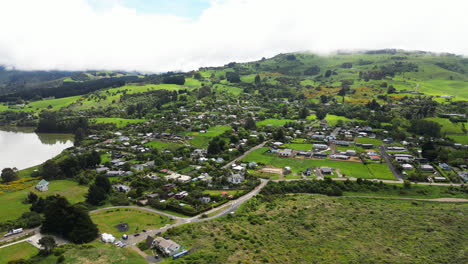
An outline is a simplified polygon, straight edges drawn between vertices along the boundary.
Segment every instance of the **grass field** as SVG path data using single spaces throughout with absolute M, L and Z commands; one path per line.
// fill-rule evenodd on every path
M 449 135 L 448 137 L 459 143 L 463 144 L 468 145 L 468 135 Z
M 28 188 L 20 191 L 11 192 L 0 194 L 0 221 L 12 220 L 17 218 L 23 213 L 29 211 L 30 204 L 23 204 L 22 202 L 27 196 L 30 191 L 32 191 L 39 195 L 40 197 L 44 197 L 57 194 L 61 195 L 67 198 L 71 204 L 84 201 L 85 199 L 84 195 L 87 193 L 88 187 L 79 185 L 76 182 L 68 180 L 58 180 L 56 181 L 51 181 L 49 185 L 49 190 L 44 192 L 39 192 L 34 188 L 36 181 L 33 182 L 34 184 Z
M 233 216 L 196 224 L 178 227 L 168 233 L 172 240 L 194 249 L 192 253 L 185 257 L 170 263 L 228 263 L 382 263 L 465 263 L 467 247 L 465 242 L 468 235 L 467 220 L 465 216 L 468 209 L 468 204 L 462 204 L 342 197 L 327 197 L 319 195 L 290 195 L 264 202 L 254 199 L 243 207 Z
M 8 247 L 2 248 L 0 250 L 0 263 L 7 263 L 10 261 L 20 259 L 28 259 L 33 256 L 37 255 L 39 252 L 39 250 L 30 244 L 26 242 L 22 242 Z
M 462 123 L 452 123 L 449 119 L 443 118 L 427 118 L 424 120 L 427 120 L 435 122 L 441 125 L 442 126 L 441 131 L 442 133 L 453 134 L 461 134 L 463 133 L 462 128 Z M 467 122 L 465 123 L 464 123 L 468 130 L 468 122 Z
M 147 120 L 141 119 L 133 119 L 115 118 L 93 118 L 90 120 L 94 121 L 99 124 L 100 123 L 110 123 L 114 124 L 119 128 L 127 126 L 129 124 L 131 124 L 144 122 Z
M 112 244 L 105 244 L 99 241 L 95 241 L 90 244 L 80 245 L 67 245 L 68 249 L 63 255 L 65 258 L 64 264 L 101 264 L 105 263 L 122 264 L 147 264 L 148 262 L 141 256 L 130 248 L 119 248 Z M 58 256 L 50 255 L 37 263 L 40 264 L 56 264 Z
M 293 122 L 295 120 L 285 119 L 267 119 L 260 121 L 256 122 L 257 127 L 258 126 L 271 125 L 276 127 L 278 126 L 282 126 L 289 122 Z
M 150 148 L 164 149 L 175 150 L 183 146 L 184 145 L 176 143 L 170 142 L 164 142 L 155 140 L 144 144 L 147 146 L 152 147 Z
M 369 168 L 365 165 L 361 163 L 345 162 L 326 160 L 297 159 L 293 158 L 280 158 L 273 154 L 264 153 L 269 148 L 259 148 L 248 155 L 242 160 L 246 162 L 255 162 L 273 166 L 279 168 L 283 168 L 287 166 L 291 167 L 293 172 L 299 175 L 308 168 L 319 167 L 329 167 L 337 169 L 340 169 L 341 174 L 345 174 L 347 177 L 364 178 L 371 179 L 375 178 L 380 179 L 388 179 L 392 180 L 395 179 L 391 172 L 385 164 L 373 164 Z
M 128 234 L 132 234 L 136 232 L 140 232 L 144 229 L 156 229 L 170 223 L 170 219 L 164 216 L 143 210 L 122 208 L 123 209 L 111 209 L 98 212 L 94 213 L 91 213 L 91 217 L 94 223 L 98 225 L 99 231 L 102 233 L 110 233 L 119 238 L 125 233 Z M 126 232 L 118 232 L 115 226 L 122 222 L 126 222 L 129 226 L 129 230 Z
M 340 120 L 344 122 L 354 121 L 354 119 L 350 119 L 342 116 L 339 116 L 328 114 L 327 115 L 325 118 L 325 121 L 326 119 L 328 125 L 333 126 L 335 126 L 338 122 Z M 317 119 L 315 114 L 312 114 L 307 117 L 307 120 L 315 120 Z
M 370 138 L 364 137 L 357 137 L 356 139 L 356 143 L 365 144 L 372 144 L 376 147 L 382 144 L 383 144 L 382 140 Z

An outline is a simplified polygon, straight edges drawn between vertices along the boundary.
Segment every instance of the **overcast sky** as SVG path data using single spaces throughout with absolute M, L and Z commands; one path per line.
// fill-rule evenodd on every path
M 0 0 L 0 64 L 24 70 L 76 70 L 99 69 L 153 72 L 196 69 L 202 66 L 218 66 L 233 61 L 239 62 L 255 60 L 281 53 L 306 50 L 324 54 L 340 49 L 354 50 L 365 49 L 396 48 L 454 53 L 468 55 L 468 20 L 466 16 L 468 0 L 394 0 L 390 1 L 368 0 L 153 0 Z

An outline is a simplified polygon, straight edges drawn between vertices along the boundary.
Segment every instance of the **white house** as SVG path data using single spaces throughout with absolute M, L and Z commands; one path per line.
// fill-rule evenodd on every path
M 242 183 L 245 179 L 245 177 L 243 175 L 239 174 L 234 174 L 230 175 L 227 179 L 227 181 L 233 184 L 238 184 Z
M 48 189 L 49 182 L 45 181 L 47 180 L 42 179 L 36 186 L 35 188 L 39 191 L 44 192 L 42 191 L 47 191 Z
M 152 242 L 152 247 L 155 247 L 159 249 L 163 254 L 167 256 L 171 256 L 175 254 L 179 251 L 181 246 L 175 242 L 169 239 L 165 239 L 161 237 L 156 237 Z

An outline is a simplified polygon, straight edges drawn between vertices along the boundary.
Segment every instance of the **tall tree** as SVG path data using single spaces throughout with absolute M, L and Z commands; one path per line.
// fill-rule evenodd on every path
M 2 171 L 1 176 L 2 182 L 5 183 L 13 181 L 20 179 L 19 178 L 17 174 L 17 169 L 15 168 L 4 168 Z
M 44 164 L 42 168 L 42 175 L 45 179 L 49 180 L 62 178 L 63 177 L 63 173 L 61 169 L 57 163 L 53 160 L 47 160 Z

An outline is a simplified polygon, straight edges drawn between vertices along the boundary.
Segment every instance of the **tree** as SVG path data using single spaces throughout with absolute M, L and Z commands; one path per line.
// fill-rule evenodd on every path
M 246 121 L 245 126 L 244 124 L 245 129 L 250 130 L 255 130 L 257 129 L 255 121 L 252 117 L 250 117 L 246 119 Z
M 4 168 L 2 171 L 1 176 L 2 182 L 5 183 L 13 181 L 20 179 L 19 178 L 17 174 L 17 169 L 15 168 Z
M 44 236 L 38 241 L 39 245 L 41 245 L 44 250 L 44 251 L 48 256 L 52 251 L 57 245 L 54 238 L 51 236 Z
M 422 150 L 421 154 L 422 156 L 430 161 L 434 161 L 437 158 L 438 154 L 438 153 L 434 145 L 431 141 L 427 141 L 421 146 Z
M 325 74 L 326 79 L 327 78 L 331 76 L 333 72 L 331 70 L 327 70 Z
M 304 119 L 308 117 L 309 113 L 310 112 L 306 109 L 308 108 L 303 107 L 305 108 L 301 108 L 299 111 L 299 117 L 300 119 Z
M 387 94 L 392 94 L 396 92 L 396 89 L 392 86 L 394 85 L 389 85 L 391 86 L 388 86 L 387 90 Z
M 320 120 L 324 120 L 327 114 L 327 112 L 323 110 L 320 109 L 316 111 L 316 117 Z

